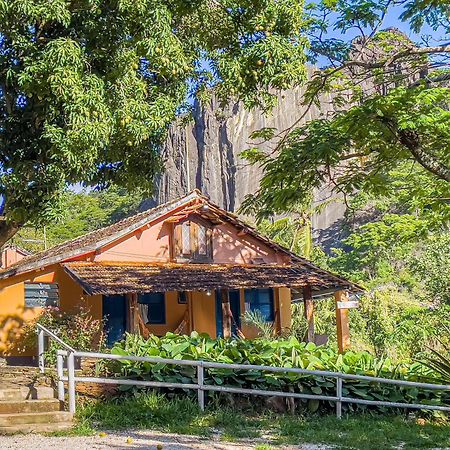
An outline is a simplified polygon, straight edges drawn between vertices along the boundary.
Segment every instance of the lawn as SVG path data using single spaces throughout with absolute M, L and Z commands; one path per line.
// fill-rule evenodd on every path
M 96 403 L 87 403 L 78 410 L 76 427 L 72 433 L 79 434 L 99 433 L 103 430 L 138 429 L 150 429 L 174 433 L 206 436 L 219 432 L 223 440 L 234 441 L 245 438 L 262 438 L 268 442 L 260 448 L 270 448 L 285 444 L 320 443 L 334 445 L 336 449 L 384 450 L 403 448 L 408 450 L 445 448 L 450 446 L 450 424 L 424 422 L 397 416 L 352 415 L 339 420 L 332 416 L 294 416 L 269 413 L 240 412 L 235 409 L 217 404 L 211 405 L 204 413 L 200 412 L 195 401 L 185 398 L 175 398 L 170 400 L 160 395 L 150 393 Z

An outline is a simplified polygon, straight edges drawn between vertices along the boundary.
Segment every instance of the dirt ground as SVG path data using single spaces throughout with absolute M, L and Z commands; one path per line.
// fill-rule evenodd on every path
M 259 445 L 266 444 L 261 440 L 243 441 L 236 443 L 222 442 L 218 436 L 213 438 L 204 438 L 193 436 L 160 433 L 152 431 L 129 431 L 123 432 L 100 433 L 94 436 L 57 437 L 32 434 L 24 435 L 0 436 L 0 449 L 5 450 L 89 450 L 119 449 L 162 450 L 207 450 L 211 449 L 224 450 L 237 450 L 254 449 Z M 297 446 L 275 447 L 280 450 L 327 450 L 331 448 L 317 445 L 302 444 Z

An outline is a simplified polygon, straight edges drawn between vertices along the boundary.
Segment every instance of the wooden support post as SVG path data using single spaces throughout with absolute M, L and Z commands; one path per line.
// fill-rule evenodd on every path
M 340 308 L 338 306 L 338 302 L 348 301 L 348 295 L 347 291 L 335 291 L 336 309 L 336 316 L 337 334 L 338 348 L 340 353 L 342 353 L 350 347 L 350 335 L 349 330 L 348 309 Z
M 223 338 L 227 338 L 231 337 L 232 331 L 232 322 L 231 320 L 232 316 L 230 304 L 229 293 L 229 289 L 221 289 L 222 314 L 223 330 Z
M 303 289 L 304 311 L 307 322 L 307 326 L 306 341 L 309 342 L 314 342 L 315 331 L 314 322 L 314 305 L 312 297 L 312 291 L 311 286 L 307 285 Z
M 140 334 L 139 319 L 139 315 L 137 297 L 137 293 L 132 293 L 128 294 L 127 293 L 128 307 L 127 328 L 130 333 L 135 334 Z

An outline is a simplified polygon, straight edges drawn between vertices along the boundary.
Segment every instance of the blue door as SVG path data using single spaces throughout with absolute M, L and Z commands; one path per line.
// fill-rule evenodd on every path
M 103 312 L 104 326 L 106 337 L 106 342 L 109 348 L 117 341 L 121 339 L 126 331 L 126 318 L 127 304 L 125 295 L 112 295 L 110 296 L 103 296 Z
M 237 336 L 238 329 L 241 325 L 240 320 L 240 294 L 239 290 L 229 290 L 230 308 L 233 316 L 231 333 L 232 331 L 232 336 Z M 216 333 L 217 337 L 223 337 L 223 316 L 221 295 L 220 290 L 216 290 Z

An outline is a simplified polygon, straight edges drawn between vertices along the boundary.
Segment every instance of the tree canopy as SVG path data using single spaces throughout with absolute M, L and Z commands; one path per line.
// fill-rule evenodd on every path
M 434 0 L 398 1 L 324 0 L 320 3 L 309 5 L 311 17 L 310 37 L 312 61 L 325 61 L 324 67 L 317 71 L 309 81 L 303 99 L 303 111 L 299 119 L 285 130 L 264 129 L 255 133 L 253 137 L 263 138 L 272 145 L 269 152 L 254 147 L 243 153 L 250 161 L 263 167 L 264 174 L 259 191 L 244 202 L 244 210 L 255 212 L 261 217 L 294 209 L 315 188 L 326 185 L 346 197 L 362 190 L 380 194 L 393 185 L 386 182 L 391 171 L 404 164 L 413 163 L 412 170 L 425 170 L 430 176 L 427 182 L 433 184 L 434 195 L 427 199 L 431 207 L 446 207 L 450 191 L 450 72 L 448 68 L 450 45 L 445 39 L 450 33 L 450 8 L 447 1 Z M 383 29 L 384 20 L 393 7 L 404 7 L 398 19 L 408 21 L 411 29 L 418 32 L 424 24 L 435 30 L 438 37 L 442 33 L 442 40 L 435 43 L 416 44 L 396 29 Z M 331 94 L 333 111 L 304 124 L 307 112 L 313 104 L 320 106 L 325 94 Z M 357 31 L 358 36 L 350 40 L 327 36 L 330 29 L 344 33 Z M 421 186 L 413 186 L 416 193 Z
M 76 0 L 0 0 L 0 194 L 2 198 L 0 229 L 0 244 L 4 243 L 25 223 L 40 224 L 58 217 L 65 186 L 80 182 L 86 185 L 103 186 L 113 183 L 132 189 L 152 190 L 154 175 L 162 168 L 158 150 L 168 126 L 178 113 L 186 110 L 188 94 L 202 95 L 212 86 L 223 101 L 231 96 L 242 99 L 247 106 L 271 107 L 273 97 L 269 90 L 285 88 L 305 78 L 305 49 L 303 1 L 295 0 L 237 1 L 231 0 L 169 1 L 147 0 Z

